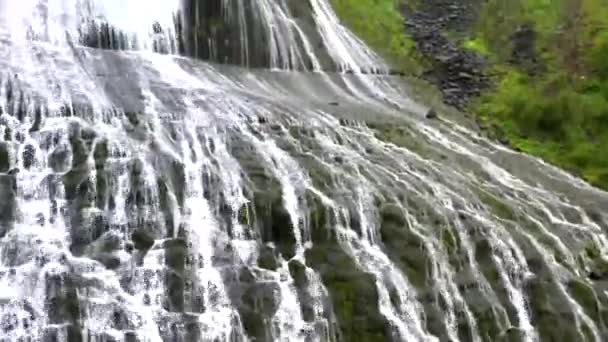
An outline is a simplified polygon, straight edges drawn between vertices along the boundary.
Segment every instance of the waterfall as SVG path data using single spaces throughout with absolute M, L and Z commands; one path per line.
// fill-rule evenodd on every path
M 435 121 L 423 118 L 428 107 L 414 100 L 415 94 L 404 80 L 388 74 L 384 61 L 340 23 L 328 0 L 123 0 L 0 0 L 0 341 L 8 341 L 492 341 L 602 341 L 608 337 L 606 284 L 608 259 L 608 194 L 554 167 L 486 140 L 463 117 L 446 115 Z

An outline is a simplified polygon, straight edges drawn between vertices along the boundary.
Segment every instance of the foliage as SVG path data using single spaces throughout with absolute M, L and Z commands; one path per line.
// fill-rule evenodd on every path
M 499 137 L 525 152 L 535 155 L 577 174 L 597 186 L 608 189 L 608 154 L 602 150 L 608 146 L 608 0 L 487 0 L 480 5 L 479 18 L 468 39 L 463 39 L 462 46 L 486 57 L 493 64 L 489 73 L 495 77 L 495 88 L 485 94 L 469 108 L 495 136 Z M 418 58 L 413 42 L 407 35 L 399 7 L 404 0 L 331 0 L 341 20 L 372 47 L 406 70 L 413 64 L 420 66 L 422 59 Z M 532 49 L 534 59 L 526 65 L 515 65 L 512 60 L 514 51 L 513 34 L 522 27 L 531 27 L 534 33 Z
M 497 64 L 497 84 L 495 90 L 483 96 L 471 109 L 489 126 L 508 138 L 511 144 L 526 152 L 536 155 L 583 177 L 596 186 L 608 188 L 608 154 L 603 150 L 608 144 L 608 32 L 602 30 L 608 23 L 608 16 L 597 16 L 597 11 L 601 12 L 600 0 L 562 0 L 546 1 L 535 0 L 520 3 L 521 12 L 516 10 L 517 2 L 512 3 L 512 9 L 502 8 L 502 12 L 496 12 L 499 1 L 489 1 L 480 23 L 504 22 L 503 18 L 510 18 L 512 27 L 516 23 L 532 23 L 537 34 L 536 51 L 544 67 L 542 73 L 534 76 L 528 75 L 516 66 L 509 65 L 504 47 L 488 44 Z M 477 35 L 488 42 L 503 41 L 507 36 L 499 24 L 496 32 L 481 25 Z
M 420 69 L 420 59 L 415 48 L 415 43 L 406 33 L 404 26 L 404 20 L 399 11 L 399 1 L 393 0 L 332 0 L 332 5 L 339 17 L 354 33 L 386 58 L 396 68 L 409 73 L 417 73 Z
M 463 47 L 472 51 L 476 52 L 481 55 L 486 56 L 490 55 L 489 48 L 486 44 L 486 42 L 478 37 L 478 38 L 469 39 L 467 40 L 463 43 Z

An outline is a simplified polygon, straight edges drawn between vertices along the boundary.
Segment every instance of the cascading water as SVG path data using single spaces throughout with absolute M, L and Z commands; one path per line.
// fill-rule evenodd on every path
M 385 73 L 389 68 L 338 21 L 328 0 L 212 0 L 208 1 L 0 0 L 0 341 L 360 341 L 600 341 L 608 338 L 606 282 L 608 278 L 608 195 L 544 163 L 489 142 L 462 124 L 446 119 L 424 120 L 424 107 L 409 99 L 406 83 Z

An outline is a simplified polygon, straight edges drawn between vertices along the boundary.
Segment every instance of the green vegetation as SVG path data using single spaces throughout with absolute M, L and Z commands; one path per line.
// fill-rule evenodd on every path
M 355 263 L 352 258 L 335 239 L 331 221 L 330 208 L 325 206 L 313 193 L 308 192 L 306 196 L 309 209 L 309 228 L 312 234 L 313 246 L 305 252 L 306 263 L 318 272 L 330 295 L 337 321 L 337 325 L 341 341 L 364 342 L 388 341 L 389 324 L 380 312 L 378 305 L 378 295 L 374 276 L 361 270 Z M 299 284 L 303 281 L 302 277 L 297 275 L 297 270 L 290 264 L 290 271 Z
M 399 11 L 399 0 L 331 0 L 334 9 L 342 21 L 356 34 L 371 46 L 375 50 L 382 54 L 392 65 L 400 70 L 413 74 L 417 74 L 421 70 L 420 59 L 415 47 L 415 43 L 406 33 L 404 29 L 404 20 Z
M 608 31 L 608 16 L 604 0 L 543 0 L 506 2 L 494 0 L 486 3 L 473 41 L 479 43 L 465 45 L 478 52 L 482 46 L 488 48 L 496 79 L 496 89 L 484 95 L 470 108 L 485 124 L 516 147 L 566 169 L 584 178 L 596 186 L 608 188 L 608 154 L 601 149 L 608 145 Z M 532 51 L 536 58 L 534 70 L 521 64 L 510 63 L 515 47 L 511 38 L 516 28 L 528 24 L 534 31 Z
M 461 38 L 461 47 L 474 51 L 487 58 L 491 66 L 488 71 L 495 81 L 495 88 L 485 93 L 469 108 L 488 130 L 490 134 L 527 153 L 533 154 L 584 178 L 596 186 L 608 189 L 608 154 L 601 149 L 608 145 L 608 0 L 489 0 L 480 3 L 479 17 L 468 37 Z M 399 9 L 402 4 L 416 5 L 412 0 L 332 0 L 335 10 L 346 25 L 397 67 L 411 73 L 418 73 L 423 61 L 416 52 L 414 43 L 407 35 Z

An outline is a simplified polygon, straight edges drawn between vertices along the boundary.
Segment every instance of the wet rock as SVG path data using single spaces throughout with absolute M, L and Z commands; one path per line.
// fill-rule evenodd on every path
M 527 333 L 523 330 L 519 328 L 515 327 L 510 327 L 503 333 L 501 335 L 498 341 L 505 342 L 522 342 L 527 340 Z
M 140 123 L 141 122 L 139 116 L 141 116 L 137 113 L 133 112 L 125 112 L 125 116 L 130 124 L 134 126 L 138 126 Z
M 267 245 L 263 245 L 260 249 L 258 260 L 258 266 L 262 268 L 275 271 L 278 267 L 277 254 L 275 248 Z
M 7 231 L 11 229 L 14 223 L 16 208 L 16 180 L 14 176 L 10 175 L 0 175 L 0 237 L 3 237 Z
M 10 160 L 9 147 L 7 143 L 5 142 L 0 142 L 0 172 L 7 172 L 10 168 Z
M 313 298 L 308 278 L 306 272 L 306 266 L 299 260 L 294 259 L 289 262 L 288 266 L 291 276 L 294 280 L 297 292 L 298 300 L 304 321 L 313 322 L 316 318 L 316 309 L 315 307 L 317 304 Z
M 165 291 L 165 299 L 163 303 L 163 308 L 170 312 L 183 312 L 184 308 L 184 279 L 182 275 L 172 270 L 166 270 L 164 279 Z
M 79 300 L 73 280 L 69 275 L 63 274 L 47 274 L 45 277 L 45 291 L 47 298 L 45 305 L 45 309 L 48 314 L 49 320 L 51 324 L 72 323 L 77 323 L 81 313 Z
M 243 205 L 239 208 L 237 215 L 237 219 L 240 225 L 249 226 L 250 224 L 250 212 L 249 205 L 248 203 Z
M 424 2 L 413 10 L 407 5 L 403 6 L 405 13 L 403 17 L 407 18 L 405 27 L 417 44 L 418 50 L 433 66 L 423 74 L 423 78 L 427 79 L 438 86 L 443 95 L 444 102 L 463 110 L 471 99 L 479 95 L 482 90 L 488 88 L 491 84 L 489 78 L 483 73 L 486 63 L 483 57 L 460 47 L 458 42 L 447 37 L 444 32 L 468 32 L 469 28 L 474 24 L 477 16 L 477 9 L 482 6 L 475 1 L 466 1 L 456 4 L 450 0 L 433 0 Z
M 124 341 L 127 342 L 139 342 L 139 340 L 136 333 L 132 331 L 128 331 L 124 333 Z
M 29 144 L 24 147 L 24 149 L 22 154 L 23 162 L 23 168 L 28 169 L 35 164 L 35 147 Z
M 281 125 L 277 124 L 274 124 L 270 126 L 271 130 L 276 131 L 274 132 L 279 132 L 283 131 L 283 127 Z
M 265 192 L 256 192 L 253 199 L 257 223 L 260 227 L 264 241 L 273 242 L 284 257 L 284 258 L 289 259 L 295 255 L 295 247 L 296 241 L 293 223 L 290 216 L 283 203 L 282 196 L 271 191 Z
M 316 243 L 335 241 L 335 233 L 331 228 L 329 218 L 330 220 L 329 208 L 326 207 L 316 195 L 308 191 L 306 195 L 306 200 L 308 208 L 308 220 L 312 241 Z
M 243 326 L 247 334 L 252 340 L 257 341 L 267 341 L 272 340 L 270 331 L 267 326 L 267 320 L 263 317 L 255 312 L 251 311 L 246 311 L 240 313 Z
M 62 145 L 58 145 L 49 155 L 48 160 L 49 165 L 54 172 L 62 172 L 66 170 L 69 166 L 68 161 L 69 161 L 70 153 L 66 146 Z
M 589 278 L 592 280 L 598 281 L 603 280 L 608 280 L 608 261 L 601 257 L 599 257 L 592 261 L 591 269 L 589 273 Z
M 296 286 L 300 287 L 304 287 L 308 281 L 307 282 L 306 270 L 306 266 L 299 261 L 294 259 L 295 260 L 291 260 L 288 264 L 288 267 L 291 275 L 294 280 Z
M 308 264 L 319 273 L 324 284 L 329 292 L 338 323 L 338 328 L 344 341 L 390 341 L 390 325 L 379 311 L 378 304 L 378 295 L 374 277 L 360 270 L 348 254 L 337 245 L 332 243 L 326 244 L 317 243 L 312 248 L 306 251 L 306 259 Z
M 243 304 L 249 309 L 253 310 L 263 317 L 269 318 L 274 316 L 280 305 L 282 299 L 280 287 L 276 282 L 261 282 L 252 284 L 245 292 L 242 297 Z
M 165 241 L 162 246 L 165 250 L 165 262 L 167 266 L 180 273 L 184 271 L 186 258 L 188 253 L 187 248 L 187 244 L 185 240 L 177 238 L 179 239 L 170 239 Z
M 133 241 L 133 245 L 136 249 L 144 252 L 150 249 L 153 245 L 155 241 L 154 235 L 150 232 L 145 230 L 142 228 L 137 228 L 131 235 L 131 240 Z
M 425 115 L 425 118 L 428 119 L 434 119 L 438 118 L 438 116 L 437 112 L 433 109 L 429 109 Z
M 383 204 L 380 209 L 380 235 L 389 255 L 407 276 L 411 283 L 418 288 L 425 288 L 428 284 L 430 272 L 427 268 L 429 267 L 429 257 L 424 248 L 424 243 L 419 236 L 411 231 L 403 213 L 399 207 L 393 204 Z
M 84 253 L 92 259 L 98 261 L 108 268 L 111 269 L 115 269 L 119 267 L 121 262 L 119 257 L 113 253 L 121 248 L 122 239 L 118 235 L 111 233 L 106 233 L 92 243 L 87 246 Z

